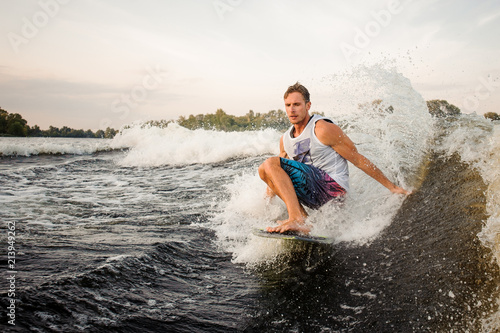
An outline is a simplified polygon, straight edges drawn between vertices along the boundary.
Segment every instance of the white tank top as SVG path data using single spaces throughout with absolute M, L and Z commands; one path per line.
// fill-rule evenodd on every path
M 324 171 L 341 186 L 347 191 L 349 191 L 349 173 L 347 161 L 330 146 L 325 145 L 319 141 L 315 133 L 316 122 L 323 119 L 329 122 L 333 123 L 330 119 L 317 115 L 313 115 L 303 132 L 297 137 L 293 137 L 293 125 L 283 136 L 283 143 L 285 151 L 290 159 L 307 164 L 312 165 Z

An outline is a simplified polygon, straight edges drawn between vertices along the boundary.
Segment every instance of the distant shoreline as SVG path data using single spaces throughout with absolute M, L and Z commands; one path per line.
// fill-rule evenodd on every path
M 220 108 L 214 113 L 201 114 L 195 115 L 191 114 L 187 117 L 181 116 L 176 120 L 146 121 L 143 125 L 163 128 L 174 122 L 188 129 L 202 129 L 222 131 L 237 131 L 258 130 L 266 128 L 274 128 L 278 130 L 286 130 L 290 125 L 285 111 L 279 110 L 272 110 L 266 113 L 255 113 L 251 110 L 244 116 L 229 115 Z M 113 138 L 120 131 L 109 127 L 104 130 L 100 129 L 95 132 L 91 130 L 75 129 L 64 126 L 60 128 L 51 126 L 46 130 L 41 130 L 37 124 L 31 128 L 19 113 L 10 113 L 0 107 L 0 137 L 50 137 L 79 138 Z M 432 100 L 426 102 L 430 114 L 438 118 L 444 118 L 456 116 L 461 114 L 460 109 L 444 100 Z M 360 104 L 358 108 L 375 111 L 392 113 L 392 106 L 384 104 L 383 100 L 377 99 L 370 103 Z M 490 111 L 482 116 L 493 121 L 500 121 L 500 115 Z

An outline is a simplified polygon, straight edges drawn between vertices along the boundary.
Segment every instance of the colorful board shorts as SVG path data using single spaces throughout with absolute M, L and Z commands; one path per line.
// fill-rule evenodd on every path
M 333 199 L 342 201 L 347 191 L 342 187 L 325 172 L 313 166 L 292 160 L 280 158 L 280 165 L 289 176 L 291 179 L 300 203 L 312 209 L 317 209 L 326 203 Z

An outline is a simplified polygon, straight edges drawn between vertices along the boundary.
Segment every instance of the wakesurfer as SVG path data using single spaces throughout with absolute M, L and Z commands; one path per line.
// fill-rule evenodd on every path
M 298 82 L 288 88 L 284 95 L 284 99 L 287 116 L 292 126 L 283 135 L 280 140 L 280 151 L 279 156 L 269 158 L 260 165 L 258 170 L 261 178 L 268 186 L 266 192 L 268 196 L 278 195 L 284 202 L 287 208 L 288 219 L 277 222 L 279 226 L 266 228 L 267 232 L 277 232 L 281 233 L 289 231 L 307 234 L 312 228 L 306 224 L 307 213 L 303 205 L 313 209 L 317 209 L 331 200 L 342 200 L 349 190 L 349 178 L 348 161 L 366 173 L 394 193 L 408 195 L 410 192 L 394 184 L 369 160 L 358 152 L 355 145 L 339 126 L 329 119 L 318 115 L 310 115 L 309 111 L 311 107 L 310 95 L 307 89 Z

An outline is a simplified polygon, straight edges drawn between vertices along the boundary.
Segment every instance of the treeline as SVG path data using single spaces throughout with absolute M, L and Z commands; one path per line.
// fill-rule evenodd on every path
M 22 118 L 22 116 L 17 113 L 9 113 L 0 107 L 0 136 L 34 137 L 62 137 L 85 138 L 112 138 L 116 135 L 118 131 L 109 127 L 105 130 L 99 130 L 95 132 L 90 130 L 74 129 L 65 126 L 61 128 L 50 126 L 48 130 L 41 130 L 37 124 L 32 127 L 28 125 L 26 120 Z
M 251 110 L 243 116 L 236 116 L 230 115 L 221 109 L 218 109 L 215 113 L 209 114 L 205 114 L 191 115 L 187 117 L 181 116 L 175 122 L 184 127 L 192 130 L 197 129 L 201 129 L 223 131 L 236 131 L 259 130 L 267 128 L 273 128 L 280 131 L 286 130 L 290 125 L 286 112 L 282 110 L 272 110 L 266 113 L 255 113 Z M 85 131 L 81 129 L 77 130 L 65 126 L 61 128 L 50 126 L 48 130 L 41 130 L 38 125 L 32 127 L 28 126 L 27 121 L 20 115 L 16 113 L 9 113 L 0 107 L 0 136 L 58 137 L 91 138 L 113 138 L 119 131 L 109 127 L 105 130 L 100 130 L 93 132 L 90 130 Z M 453 117 L 461 114 L 460 109 L 444 100 L 431 100 L 426 102 L 430 114 L 436 117 Z M 372 109 L 379 112 L 392 113 L 393 107 L 384 105 L 381 100 L 375 100 L 370 103 L 359 104 L 359 108 L 364 109 Z M 160 121 L 150 121 L 145 123 L 146 126 L 165 127 L 174 120 L 162 120 Z M 492 112 L 484 113 L 485 118 L 493 120 L 500 120 L 500 116 L 496 113 Z
M 27 136 L 28 130 L 29 128 L 26 120 L 22 118 L 22 116 L 16 113 L 10 114 L 6 111 L 0 108 L 0 135 L 21 136 Z
M 50 126 L 48 130 L 41 130 L 37 124 L 31 128 L 30 127 L 26 136 L 35 137 L 59 137 L 82 138 L 113 138 L 118 132 L 118 131 L 109 127 L 105 130 L 98 130 L 94 133 L 92 130 L 74 129 L 64 126 L 61 128 Z
M 205 114 L 191 115 L 187 117 L 181 116 L 176 122 L 182 126 L 192 130 L 196 129 L 200 129 L 224 131 L 234 131 L 257 130 L 268 128 L 274 128 L 281 131 L 287 129 L 290 125 L 286 112 L 281 110 L 272 110 L 267 113 L 254 113 L 251 109 L 245 116 L 237 116 L 229 115 L 220 108 L 213 114 Z M 454 105 L 449 103 L 445 100 L 431 100 L 426 102 L 430 114 L 436 117 L 443 118 L 457 116 L 461 114 L 461 110 Z M 365 110 L 369 109 L 380 112 L 388 113 L 392 113 L 394 110 L 392 106 L 385 106 L 382 100 L 378 99 L 368 103 L 359 104 L 358 107 Z M 500 120 L 500 116 L 492 112 L 484 114 L 484 117 L 493 120 Z M 172 121 L 167 122 L 163 121 L 162 125 L 166 125 Z M 154 122 L 149 122 L 149 125 L 155 125 Z
M 491 120 L 500 120 L 500 115 L 494 112 L 488 112 L 484 114 L 484 117 Z
M 258 130 L 268 128 L 274 128 L 278 130 L 286 130 L 290 125 L 286 114 L 287 113 L 281 110 L 272 110 L 266 113 L 255 113 L 251 109 L 245 116 L 237 116 L 229 115 L 221 109 L 219 109 L 213 114 L 205 114 L 191 115 L 188 117 L 181 116 L 177 121 L 178 124 L 189 129 L 198 129 L 200 128 L 208 130 L 227 131 L 235 131 Z
M 462 113 L 461 112 L 460 109 L 452 104 L 450 104 L 445 100 L 433 100 L 427 101 L 428 111 L 434 116 L 439 117 L 443 117 L 456 116 Z M 500 120 L 500 115 L 494 112 L 488 112 L 483 115 L 486 119 L 494 120 Z

